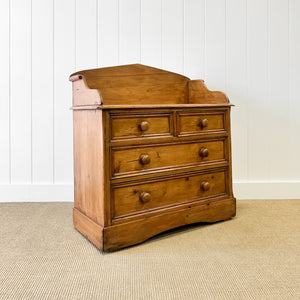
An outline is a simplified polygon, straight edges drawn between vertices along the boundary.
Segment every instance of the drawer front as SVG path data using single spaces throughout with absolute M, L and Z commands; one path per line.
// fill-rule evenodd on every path
M 220 171 L 198 174 L 181 175 L 173 179 L 166 179 L 161 181 L 137 184 L 133 184 L 128 186 L 113 188 L 112 194 L 114 201 L 114 217 L 123 216 L 129 214 L 160 207 L 182 203 L 197 200 L 206 197 L 212 197 L 226 194 L 226 182 L 227 170 Z
M 149 113 L 145 114 L 146 113 L 134 114 L 111 114 L 110 121 L 111 119 L 111 131 L 110 129 L 111 140 L 116 140 L 131 139 L 140 138 L 163 137 L 173 135 L 173 122 L 172 113 L 157 113 L 153 114 Z
M 196 112 L 179 112 L 177 116 L 178 126 L 178 132 L 179 136 L 186 135 L 195 135 L 213 133 L 217 131 L 225 131 L 225 111 L 221 112 L 212 112 L 208 113 Z
M 112 153 L 112 176 L 116 176 L 134 172 L 141 172 L 150 171 L 155 169 L 159 169 L 175 167 L 181 167 L 185 165 L 189 166 L 223 161 L 225 160 L 225 141 L 224 139 L 218 140 L 202 142 L 195 142 L 172 144 L 159 145 L 139 146 L 128 148 L 113 148 Z

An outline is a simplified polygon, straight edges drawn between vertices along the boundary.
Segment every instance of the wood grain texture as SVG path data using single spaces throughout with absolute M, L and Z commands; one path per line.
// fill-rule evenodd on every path
M 93 111 L 88 110 L 84 111 L 74 111 L 74 193 L 74 207 L 90 218 L 99 225 L 104 225 L 105 222 L 104 217 L 104 157 L 102 121 L 102 111 L 92 110 Z
M 81 233 L 97 247 L 100 249 L 103 249 L 103 228 L 78 210 L 78 209 L 74 208 L 73 211 L 73 219 L 74 227 Z
M 177 115 L 178 129 L 178 134 L 182 136 L 185 135 L 194 135 L 205 134 L 209 132 L 219 131 L 225 129 L 224 124 L 224 111 L 197 112 L 179 112 Z
M 84 79 L 80 76 L 71 76 L 70 79 L 72 81 L 73 93 L 73 106 L 82 105 L 98 105 L 102 103 L 101 96 L 98 91 L 99 90 L 93 89 L 89 89 Z
M 74 226 L 99 248 L 105 251 L 113 250 L 142 241 L 159 232 L 182 225 L 201 221 L 209 222 L 228 219 L 235 215 L 235 200 L 232 193 L 229 103 L 224 101 L 223 93 L 206 91 L 200 97 L 194 96 L 194 101 L 202 104 L 188 104 L 185 97 L 180 97 L 180 104 L 173 96 L 179 81 L 185 84 L 184 93 L 188 96 L 188 79 L 180 75 L 139 65 L 120 67 L 120 73 L 116 73 L 118 67 L 79 72 L 73 74 L 70 79 L 75 87 L 73 112 L 74 116 L 74 149 L 75 189 L 74 218 L 80 219 L 79 223 L 74 221 Z M 91 103 L 95 91 L 101 94 L 103 105 Z M 113 101 L 123 97 L 126 105 L 112 105 Z M 98 223 L 103 229 L 103 245 L 99 244 L 99 228 Z M 145 90 L 150 93 L 141 100 L 142 105 L 137 105 L 140 95 L 145 94 Z M 136 223 L 139 227 L 132 231 L 131 225 Z M 150 85 L 156 85 L 156 91 L 151 90 Z M 157 226 L 155 232 L 147 226 Z M 165 83 L 171 87 L 165 90 Z M 137 92 L 133 96 L 129 97 L 133 91 Z M 193 92 L 197 96 L 197 88 Z M 81 219 L 79 212 L 85 217 Z M 111 90 L 107 95 L 105 90 Z M 210 205 L 216 207 L 211 210 Z
M 112 159 L 113 163 L 112 170 L 112 177 L 121 174 L 140 171 L 144 172 L 159 168 L 159 169 L 179 167 L 184 167 L 184 165 L 198 165 L 217 161 L 221 161 L 225 159 L 224 148 L 224 140 L 218 141 L 207 141 L 179 142 L 162 145 L 162 143 L 154 145 L 141 146 L 135 147 L 118 148 L 114 147 L 112 150 Z M 141 155 L 148 155 L 150 160 L 148 164 L 143 165 L 140 160 Z M 200 149 L 208 149 L 209 155 L 205 157 L 201 156 Z
M 206 86 L 203 81 L 204 80 L 192 80 L 190 81 L 189 82 L 189 103 L 229 103 L 229 101 L 227 97 L 223 92 L 217 91 L 212 92 L 208 90 Z
M 151 113 L 131 114 L 111 114 L 111 138 L 112 140 L 139 138 L 155 137 L 160 136 L 173 135 L 173 122 L 171 113 L 162 113 L 164 112 L 152 114 Z M 143 129 L 143 125 L 145 126 Z M 126 126 L 123 125 L 126 124 Z
M 120 105 L 125 104 L 130 105 L 145 104 L 155 105 L 164 104 L 213 104 L 230 103 L 227 97 L 223 92 L 217 91 L 209 91 L 202 80 L 190 80 L 186 77 L 178 74 L 139 64 L 134 65 L 126 65 L 118 67 L 112 67 L 79 71 L 70 75 L 70 81 L 73 81 L 73 88 L 75 93 L 82 93 L 75 98 L 77 102 L 73 102 L 73 105 L 82 105 L 97 104 L 101 103 L 109 105 Z M 102 101 L 100 103 L 98 99 L 87 100 L 88 96 L 85 93 L 85 87 L 90 89 L 89 92 L 94 94 L 97 89 Z
M 167 205 L 173 205 L 177 203 L 192 202 L 204 198 L 216 196 L 219 196 L 226 193 L 225 175 L 225 171 L 211 171 L 205 174 L 193 174 L 181 176 L 174 176 L 169 179 L 161 179 L 156 181 L 152 180 L 148 183 L 128 184 L 122 187 L 115 187 L 113 190 L 112 197 L 114 205 L 114 209 L 113 218 L 132 213 L 137 213 L 141 211 L 148 211 L 154 208 L 163 207 Z M 143 203 L 140 198 L 142 192 L 150 193 L 151 199 L 147 203 Z M 200 185 L 208 182 L 207 188 L 209 189 L 205 190 Z
M 103 236 L 104 240 L 104 244 L 103 251 L 113 251 L 135 244 L 140 243 L 155 235 L 167 230 L 189 224 L 200 222 L 207 222 L 211 223 L 220 220 L 226 220 L 235 216 L 236 212 L 236 200 L 233 198 L 229 198 L 216 201 L 207 201 L 200 204 L 187 205 L 178 210 L 174 210 L 172 211 L 159 213 L 150 217 L 149 216 L 135 220 L 131 222 L 118 224 L 104 228 Z

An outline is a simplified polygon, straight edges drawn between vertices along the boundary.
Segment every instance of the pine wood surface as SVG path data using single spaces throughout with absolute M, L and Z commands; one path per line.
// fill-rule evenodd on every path
M 73 74 L 70 78 L 73 84 L 74 144 L 74 171 L 75 181 L 74 226 L 99 248 L 105 251 L 112 251 L 141 242 L 158 233 L 179 226 L 196 222 L 212 222 L 229 219 L 235 215 L 235 199 L 232 192 L 230 130 L 230 105 L 227 98 L 222 92 L 209 92 L 201 80 L 191 83 L 188 78 L 177 74 L 141 65 L 124 66 L 82 71 Z

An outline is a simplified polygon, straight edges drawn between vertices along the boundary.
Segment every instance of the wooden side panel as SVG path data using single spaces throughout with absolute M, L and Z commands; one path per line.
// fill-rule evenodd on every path
M 73 106 L 82 105 L 91 105 L 98 104 L 98 105 L 102 103 L 101 98 L 99 92 L 95 89 L 91 89 L 87 87 L 85 80 L 78 76 L 74 76 L 69 78 L 71 79 L 69 80 L 73 81 Z
M 229 103 L 229 101 L 227 97 L 223 92 L 217 91 L 212 91 L 208 90 L 206 86 L 202 80 L 190 80 L 189 83 L 189 103 L 194 104 L 199 103 Z
M 102 110 L 79 110 L 74 112 L 74 168 L 75 186 L 74 205 L 79 211 L 98 224 L 104 226 L 104 160 L 103 156 L 104 154 L 103 145 Z
M 103 228 L 94 222 L 75 208 L 73 210 L 73 223 L 75 228 L 81 233 L 97 247 L 100 249 L 103 249 Z

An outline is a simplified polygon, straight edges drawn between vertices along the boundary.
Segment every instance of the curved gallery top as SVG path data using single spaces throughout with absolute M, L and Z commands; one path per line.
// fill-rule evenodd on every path
M 77 94 L 73 99 L 73 108 L 80 106 L 89 106 L 100 109 L 102 108 L 137 107 L 160 107 L 177 106 L 181 107 L 194 106 L 230 106 L 229 101 L 226 95 L 222 91 L 209 91 L 202 80 L 190 80 L 189 78 L 179 74 L 156 68 L 140 64 L 133 64 L 119 66 L 85 70 L 79 71 L 72 74 L 69 79 L 73 82 L 73 95 Z

